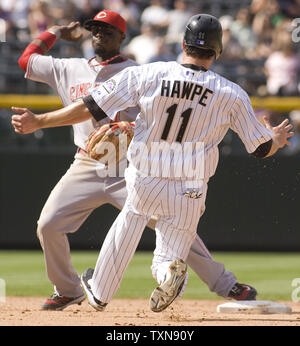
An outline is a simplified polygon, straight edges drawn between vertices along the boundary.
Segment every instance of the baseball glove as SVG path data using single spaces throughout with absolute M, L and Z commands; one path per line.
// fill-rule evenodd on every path
M 86 149 L 89 156 L 94 159 L 107 164 L 118 163 L 122 158 L 126 156 L 127 150 L 130 143 L 132 139 L 134 133 L 133 128 L 134 124 L 126 121 L 121 121 L 103 125 L 100 127 L 95 129 L 90 135 L 86 143 Z

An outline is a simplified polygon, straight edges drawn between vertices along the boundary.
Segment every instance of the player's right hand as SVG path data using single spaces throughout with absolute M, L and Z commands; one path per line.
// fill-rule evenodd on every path
M 71 23 L 67 25 L 55 26 L 54 26 L 50 29 L 52 29 L 55 31 L 59 31 L 60 33 L 60 38 L 67 41 L 76 42 L 82 39 L 83 33 L 81 29 L 80 28 L 80 22 L 71 22 Z
M 273 141 L 278 148 L 283 148 L 285 145 L 290 146 L 290 142 L 287 140 L 290 138 L 295 134 L 291 131 L 293 127 L 292 124 L 290 124 L 288 119 L 283 120 L 278 126 L 273 127 L 267 117 L 263 117 L 264 122 L 266 127 L 274 133 Z
M 13 114 L 12 117 L 11 123 L 14 128 L 15 132 L 19 134 L 29 134 L 34 132 L 40 128 L 38 116 L 26 108 L 12 107 L 13 112 L 17 113 L 18 114 Z

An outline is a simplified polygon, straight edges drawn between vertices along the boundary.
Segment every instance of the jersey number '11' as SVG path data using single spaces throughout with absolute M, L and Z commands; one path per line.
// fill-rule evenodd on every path
M 166 123 L 162 134 L 161 139 L 166 140 L 168 136 L 174 117 L 175 114 L 178 106 L 178 104 L 174 104 L 168 108 L 167 111 L 168 115 Z M 181 126 L 179 130 L 175 141 L 181 143 L 190 117 L 191 113 L 193 109 L 191 108 L 187 108 L 181 115 L 182 119 L 183 118 Z

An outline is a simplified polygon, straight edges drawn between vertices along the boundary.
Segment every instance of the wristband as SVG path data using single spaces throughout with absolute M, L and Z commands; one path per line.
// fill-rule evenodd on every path
M 48 50 L 50 50 L 55 43 L 57 39 L 57 38 L 56 34 L 54 34 L 48 31 L 45 32 L 39 35 L 36 39 L 38 39 L 44 42 Z
M 60 30 L 56 30 L 56 29 L 51 28 L 47 30 L 49 32 L 55 35 L 56 35 L 56 39 L 60 39 L 61 35 L 61 31 Z

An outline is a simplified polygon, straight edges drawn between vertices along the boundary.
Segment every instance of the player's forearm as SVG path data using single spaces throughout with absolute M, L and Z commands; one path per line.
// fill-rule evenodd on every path
M 85 121 L 91 118 L 92 116 L 88 109 L 85 105 L 82 100 L 79 101 L 68 106 L 64 108 L 54 111 L 38 115 L 37 117 L 38 119 L 39 128 L 46 128 L 64 126 L 71 125 Z
M 26 72 L 29 59 L 32 54 L 41 54 L 43 55 L 49 51 L 55 43 L 59 35 L 59 31 L 55 29 L 50 28 L 49 31 L 44 32 L 31 42 L 26 48 L 22 54 L 18 61 L 20 67 Z
M 278 150 L 279 148 L 280 150 L 281 146 L 279 146 L 276 136 L 275 135 L 272 139 L 272 144 L 271 148 L 269 152 L 265 157 L 266 158 L 271 156 L 275 154 Z
M 271 156 L 275 154 L 280 147 L 277 143 L 276 139 L 272 138 L 272 139 L 262 144 L 252 153 L 250 154 L 257 158 L 266 158 Z

